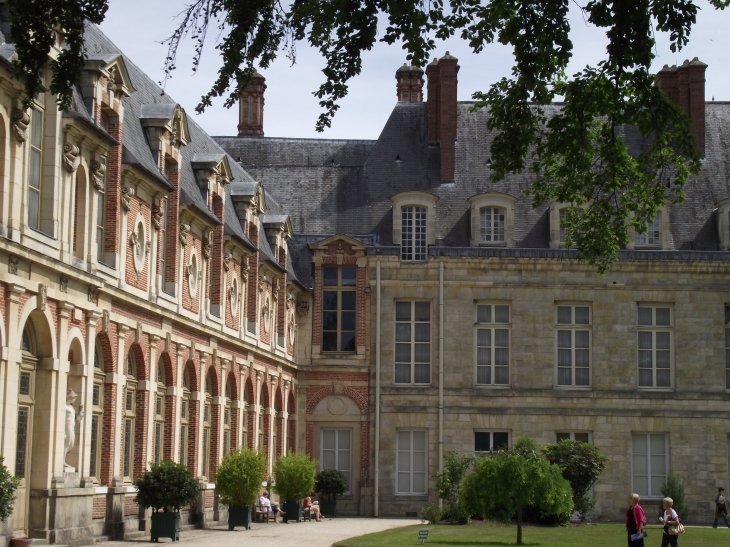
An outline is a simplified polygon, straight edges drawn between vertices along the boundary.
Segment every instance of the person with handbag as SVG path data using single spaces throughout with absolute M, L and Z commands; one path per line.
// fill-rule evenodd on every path
M 643 509 L 639 504 L 640 498 L 638 494 L 634 493 L 629 497 L 630 506 L 626 513 L 626 527 L 628 534 L 628 547 L 644 547 L 644 533 L 643 529 L 646 524 L 646 518 Z M 636 538 L 632 540 L 632 536 Z
M 679 517 L 674 509 L 672 508 L 673 502 L 672 498 L 667 497 L 663 499 L 664 514 L 660 521 L 664 524 L 661 547 L 678 547 L 678 529 L 681 524 Z
M 727 516 L 726 500 L 724 495 L 725 489 L 721 486 L 718 490 L 718 494 L 715 500 L 715 516 L 713 524 L 713 528 L 717 528 L 718 520 L 719 518 L 723 518 L 729 529 L 730 527 L 730 522 Z

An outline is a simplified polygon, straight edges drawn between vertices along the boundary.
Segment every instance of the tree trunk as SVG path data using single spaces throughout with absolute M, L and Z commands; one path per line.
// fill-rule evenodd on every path
M 522 538 L 522 506 L 518 506 L 517 517 L 517 538 L 516 545 L 523 545 Z

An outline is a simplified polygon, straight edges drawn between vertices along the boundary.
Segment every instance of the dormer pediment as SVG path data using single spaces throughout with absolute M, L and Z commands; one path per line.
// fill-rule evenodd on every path
M 366 245 L 361 242 L 354 239 L 343 234 L 338 234 L 308 245 L 314 255 L 341 255 L 356 256 L 354 255 L 362 256 L 366 250 Z
M 232 186 L 231 192 L 231 196 L 237 208 L 239 216 L 250 211 L 253 215 L 258 216 L 264 213 L 267 208 L 265 194 L 263 187 L 260 183 L 240 181 Z M 238 209 L 241 205 L 244 210 Z
M 179 147 L 187 145 L 191 141 L 188 127 L 186 114 L 184 110 L 179 104 L 171 103 L 166 103 L 162 104 L 142 104 L 139 118 L 142 125 L 144 127 L 151 145 L 154 150 L 159 150 L 162 144 L 161 141 L 165 134 L 169 135 L 169 140 L 172 145 Z
M 191 166 L 195 173 L 200 186 L 205 182 L 206 184 L 213 183 L 220 186 L 224 186 L 230 183 L 233 177 L 227 155 L 223 154 L 195 154 L 191 161 Z
M 127 69 L 122 55 L 118 54 L 94 54 L 87 56 L 84 71 L 95 75 L 98 82 L 98 77 L 102 76 L 107 79 L 107 89 L 119 93 L 127 97 L 136 91 L 133 85 Z M 85 98 L 87 97 L 88 86 L 82 84 L 82 92 Z
M 289 215 L 272 215 L 264 214 L 261 218 L 262 223 L 267 234 L 269 241 L 276 240 L 277 236 L 287 240 L 292 236 L 293 232 Z

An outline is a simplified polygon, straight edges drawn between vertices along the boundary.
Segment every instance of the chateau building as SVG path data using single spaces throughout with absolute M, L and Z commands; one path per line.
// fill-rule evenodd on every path
M 456 100 L 458 63 L 449 53 L 430 64 L 425 71 L 407 65 L 396 70 L 398 102 L 377 141 L 264 138 L 264 77 L 257 73 L 240 101 L 237 137 L 210 137 L 94 25 L 86 27 L 88 59 L 70 111 L 60 112 L 49 92 L 40 93 L 30 110 L 21 110 L 22 84 L 12 77 L 13 45 L 0 23 L 0 456 L 21 482 L 13 516 L 0 529 L 1 545 L 15 533 L 71 546 L 91 543 L 95 537 L 132 538 L 149 530 L 149 513 L 135 505 L 133 483 L 151 462 L 170 459 L 187 465 L 201 484 L 198 502 L 183 511 L 184 524 L 205 526 L 228 519 L 215 491 L 216 469 L 227 452 L 243 445 L 266 452 L 270 468 L 288 450 L 309 453 L 323 467 L 344 471 L 351 486 L 337 510 L 352 515 L 410 515 L 437 499 L 432 478 L 449 450 L 483 455 L 528 435 L 542 444 L 569 437 L 595 443 L 611 460 L 595 490 L 600 518 L 619 519 L 630 490 L 655 500 L 670 468 L 683 478 L 693 516 L 709 514 L 712 489 L 728 483 L 730 386 L 730 137 L 730 104 L 704 101 L 705 66 L 697 60 L 661 71 L 659 85 L 691 115 L 698 146 L 705 154 L 702 173 L 688 184 L 686 203 L 663 208 L 644 234 L 636 234 L 605 278 L 565 248 L 559 220 L 566 204 L 553 203 L 536 209 L 519 193 L 533 181 L 527 173 L 490 184 L 488 113 Z

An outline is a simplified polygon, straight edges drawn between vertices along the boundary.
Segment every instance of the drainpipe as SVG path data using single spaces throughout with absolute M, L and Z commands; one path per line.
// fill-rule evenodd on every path
M 379 517 L 379 466 L 380 444 L 380 379 L 381 341 L 381 263 L 379 259 L 376 264 L 376 346 L 375 350 L 376 356 L 375 362 L 376 368 L 376 393 L 375 404 L 376 408 L 375 417 L 375 468 L 374 501 L 374 516 Z
M 443 419 L 444 397 L 444 261 L 442 260 L 439 267 L 439 368 L 438 391 L 438 418 L 439 436 L 438 443 L 439 471 L 443 470 Z

